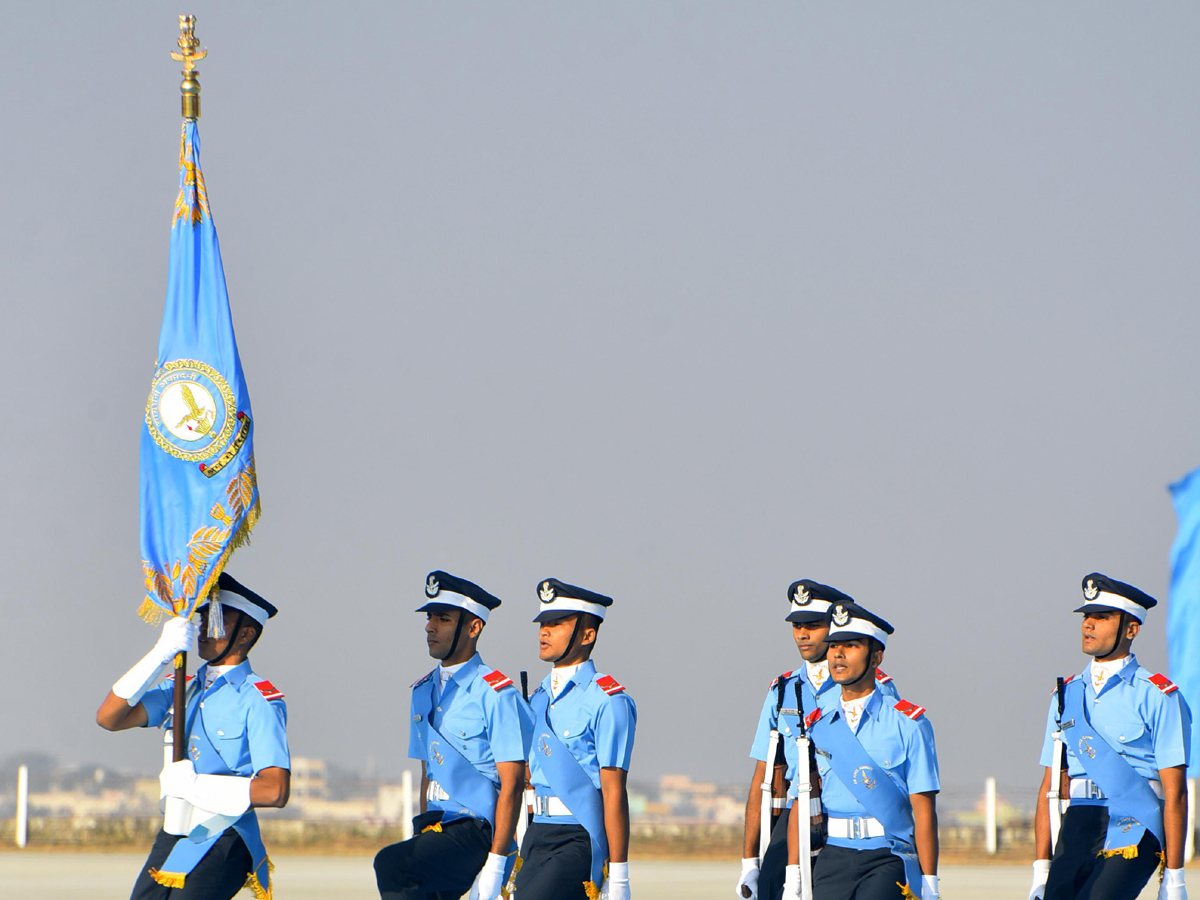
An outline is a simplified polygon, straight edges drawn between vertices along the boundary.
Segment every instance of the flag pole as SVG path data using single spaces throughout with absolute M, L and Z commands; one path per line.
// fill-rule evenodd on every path
M 195 15 L 179 15 L 180 36 L 177 42 L 180 51 L 171 53 L 172 59 L 183 63 L 181 90 L 181 113 L 185 121 L 196 121 L 200 116 L 200 86 L 195 63 L 206 56 L 207 50 L 200 48 L 200 43 L 194 33 L 196 19 Z M 178 762 L 186 758 L 186 694 L 187 652 L 180 652 L 175 659 L 175 675 L 173 689 L 173 716 L 172 723 L 173 761 Z

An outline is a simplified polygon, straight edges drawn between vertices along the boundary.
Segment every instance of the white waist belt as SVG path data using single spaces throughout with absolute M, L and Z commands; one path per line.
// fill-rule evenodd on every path
M 865 817 L 841 818 L 829 817 L 827 821 L 827 835 L 834 838 L 851 839 L 859 839 L 884 837 L 886 833 L 882 823 L 875 818 Z
M 1095 782 L 1084 778 L 1072 778 L 1069 787 L 1069 797 L 1073 799 L 1107 799 L 1107 796 Z M 1147 780 L 1150 788 L 1160 800 L 1163 799 L 1163 790 L 1159 780 Z
M 569 816 L 573 815 L 563 801 L 559 798 L 555 796 L 547 796 L 537 795 L 534 799 L 534 813 L 546 817 L 565 816 Z
M 810 817 L 816 817 L 822 815 L 823 812 L 822 803 L 819 797 L 810 797 L 809 802 Z M 776 809 L 793 808 L 797 798 L 787 797 L 789 798 L 774 798 L 771 805 Z
M 450 799 L 448 794 L 435 780 L 429 780 L 426 795 L 428 801 L 446 801 Z

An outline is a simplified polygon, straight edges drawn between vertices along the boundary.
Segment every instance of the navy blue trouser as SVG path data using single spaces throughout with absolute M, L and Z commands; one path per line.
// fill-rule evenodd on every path
M 186 875 L 183 888 L 170 888 L 157 883 L 149 874 L 149 868 L 160 869 L 178 840 L 186 838 L 160 831 L 131 893 L 131 900 L 230 900 L 242 889 L 253 866 L 251 855 L 243 840 L 231 827 L 221 835 L 193 870 Z
M 906 879 L 903 862 L 887 848 L 872 850 L 856 850 L 826 843 L 816 859 L 813 877 L 813 895 L 821 900 L 900 900 Z
M 1100 857 L 1105 841 L 1109 815 L 1106 807 L 1071 805 L 1064 815 L 1057 845 L 1053 856 L 1045 893 L 1045 900 L 1134 900 L 1148 882 L 1159 864 L 1159 843 L 1150 831 L 1146 831 L 1137 846 L 1137 856 L 1130 860 L 1122 856 Z
M 408 840 L 382 848 L 374 859 L 377 886 L 382 900 L 457 900 L 470 889 L 476 877 L 486 861 L 492 843 L 492 828 L 488 822 L 474 819 L 460 819 L 443 825 L 440 831 L 421 831 L 424 827 L 439 822 L 441 812 L 430 812 L 414 818 L 414 836 Z
M 519 900 L 587 900 L 584 885 L 591 877 L 591 847 L 587 832 L 583 826 L 571 824 L 561 825 L 533 822 L 526 832 L 520 853 L 522 864 L 514 885 Z

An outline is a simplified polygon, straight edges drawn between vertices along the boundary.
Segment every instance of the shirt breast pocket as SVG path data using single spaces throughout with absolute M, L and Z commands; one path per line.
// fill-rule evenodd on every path
M 469 759 L 474 760 L 480 755 L 480 749 L 487 741 L 487 736 L 485 724 L 481 718 L 457 717 L 449 718 L 442 723 L 441 734 Z
M 1134 747 L 1141 749 L 1150 748 L 1149 736 L 1142 721 L 1106 724 L 1105 731 L 1113 744 L 1119 747 L 1123 746 Z
M 907 779 L 907 757 L 905 749 L 901 744 L 886 748 L 880 760 L 889 777 L 900 787 L 903 792 L 907 793 L 906 783 Z
M 238 769 L 250 763 L 245 733 L 245 725 L 241 726 L 219 728 L 209 734 L 223 762 L 231 769 Z

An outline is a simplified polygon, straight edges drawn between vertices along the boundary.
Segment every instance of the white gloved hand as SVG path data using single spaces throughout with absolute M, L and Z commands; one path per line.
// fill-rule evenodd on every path
M 152 650 L 138 662 L 113 685 L 112 690 L 115 695 L 126 700 L 131 707 L 136 706 L 144 694 L 158 677 L 163 666 L 169 662 L 180 652 L 197 653 L 198 627 L 188 619 L 172 616 L 164 624 L 161 633 Z
M 1037 859 L 1032 863 L 1033 874 L 1033 878 L 1028 900 L 1043 900 L 1046 886 L 1050 869 L 1051 861 L 1047 859 Z
M 1184 869 L 1165 869 L 1158 893 L 1158 900 L 1187 900 L 1187 891 L 1184 879 Z
M 922 874 L 922 900 L 939 900 L 939 880 L 937 875 L 926 875 Z
M 801 875 L 799 865 L 789 865 L 785 867 L 785 878 L 782 896 L 783 900 L 801 900 L 802 886 Z
M 756 857 L 741 859 L 741 874 L 735 890 L 735 895 L 738 900 L 757 900 L 757 887 L 760 873 L 759 862 Z M 750 893 L 744 893 L 743 888 L 747 888 Z
M 197 777 L 192 760 L 184 759 L 183 761 L 166 763 L 160 773 L 160 781 L 161 797 L 174 797 L 189 800 L 195 789 Z
M 600 896 L 601 900 L 630 900 L 631 896 L 628 874 L 628 862 L 610 862 L 608 874 L 604 882 Z
M 471 900 L 496 900 L 505 884 L 505 876 L 506 856 L 489 852 L 488 856 L 472 887 Z

